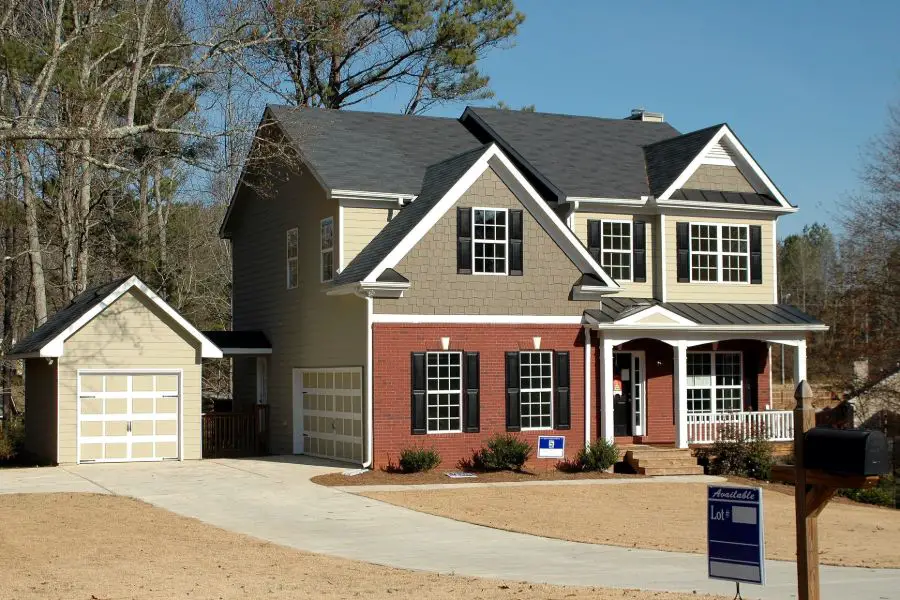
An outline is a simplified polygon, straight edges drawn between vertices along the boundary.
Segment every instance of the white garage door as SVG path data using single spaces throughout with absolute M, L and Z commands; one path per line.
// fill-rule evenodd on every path
M 80 372 L 78 378 L 78 462 L 102 462 L 147 461 L 179 458 L 180 372 L 122 372 L 94 373 Z
M 357 366 L 348 368 L 294 369 L 293 379 L 294 393 L 294 452 L 298 453 L 350 462 L 362 463 L 363 457 L 363 413 L 362 368 Z

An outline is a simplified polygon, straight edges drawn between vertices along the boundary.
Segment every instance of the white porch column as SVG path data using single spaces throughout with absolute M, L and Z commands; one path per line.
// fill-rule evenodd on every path
M 614 442 L 614 413 L 613 390 L 613 354 L 614 340 L 602 339 L 601 368 L 601 434 L 603 438 L 610 442 Z
M 591 443 L 591 380 L 591 371 L 593 367 L 591 331 L 589 327 L 585 326 L 584 329 L 584 428 L 584 441 L 586 446 Z
M 674 378 L 673 382 L 676 412 L 675 416 L 676 432 L 676 446 L 679 448 L 688 448 L 687 403 L 686 357 L 687 349 L 687 344 L 683 341 L 674 342 Z
M 807 379 L 807 369 L 806 356 L 807 344 L 805 339 L 799 341 L 795 348 L 794 363 L 794 385 L 797 386 L 802 381 Z

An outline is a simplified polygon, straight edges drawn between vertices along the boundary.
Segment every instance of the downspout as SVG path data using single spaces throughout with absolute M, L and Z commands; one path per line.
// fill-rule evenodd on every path
M 362 466 L 364 468 L 371 468 L 373 463 L 374 447 L 373 435 L 374 437 L 373 390 L 373 333 L 372 329 L 373 319 L 373 298 L 368 295 L 364 297 L 366 304 L 366 361 L 365 374 L 366 380 L 365 384 L 366 402 L 366 459 Z
M 584 344 L 584 360 L 585 364 L 584 381 L 584 426 L 585 446 L 590 445 L 591 441 L 591 374 L 592 360 L 591 331 L 589 326 L 585 325 L 584 330 L 585 339 Z

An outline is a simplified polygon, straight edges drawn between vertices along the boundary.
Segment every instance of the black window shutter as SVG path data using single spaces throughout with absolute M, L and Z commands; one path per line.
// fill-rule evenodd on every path
M 642 221 L 634 221 L 632 241 L 633 245 L 633 282 L 646 282 L 646 222 Z
M 762 284 L 763 280 L 762 267 L 762 255 L 761 226 L 752 224 L 749 228 L 750 269 L 750 280 L 751 284 Z
M 465 352 L 465 393 L 463 415 L 463 431 L 469 433 L 476 433 L 480 431 L 480 360 L 478 352 Z
M 457 207 L 457 270 L 459 274 L 472 274 L 472 243 L 471 220 L 471 208 Z
M 506 352 L 506 427 L 507 431 L 516 432 L 521 430 L 520 405 L 520 383 L 519 352 Z
M 427 433 L 426 413 L 426 372 L 425 361 L 426 357 L 425 353 L 412 353 L 411 358 L 411 385 L 412 389 L 411 400 L 411 428 L 412 434 L 418 435 Z
M 509 210 L 509 275 L 518 276 L 523 275 L 523 212 L 520 208 L 516 210 Z
M 555 394 L 554 429 L 567 430 L 571 428 L 570 380 L 569 352 L 554 352 L 556 377 Z
M 590 254 L 599 265 L 601 262 L 601 221 L 597 220 L 588 220 L 588 249 Z
M 690 244 L 689 223 L 685 222 L 676 222 L 676 229 L 677 267 L 677 281 L 680 283 L 690 282 Z

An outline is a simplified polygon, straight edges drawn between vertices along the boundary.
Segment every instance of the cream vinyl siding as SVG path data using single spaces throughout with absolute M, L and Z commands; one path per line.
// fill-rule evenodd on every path
M 68 464 L 76 462 L 77 424 L 77 374 L 79 369 L 103 369 L 137 371 L 143 369 L 181 370 L 183 374 L 183 419 L 182 423 L 183 447 L 182 459 L 201 459 L 201 364 L 199 344 L 158 308 L 133 289 L 126 293 L 81 329 L 65 341 L 64 354 L 58 361 L 59 445 L 59 463 Z
M 384 227 L 398 209 L 347 207 L 343 207 L 343 222 L 341 226 L 341 231 L 344 237 L 342 241 L 343 247 L 343 263 L 342 268 L 346 267 L 359 253 Z
M 291 454 L 294 448 L 293 421 L 293 368 L 361 367 L 366 364 L 366 301 L 353 295 L 329 296 L 324 293 L 326 284 L 320 283 L 319 222 L 326 217 L 339 215 L 338 202 L 328 197 L 308 169 L 303 169 L 303 175 L 291 175 L 272 195 L 258 195 L 252 186 L 244 186 L 239 191 L 230 225 L 233 268 L 233 329 L 238 330 L 259 330 L 266 335 L 274 348 L 268 366 L 268 403 L 270 407 L 270 449 L 275 454 Z M 299 227 L 299 284 L 296 290 L 284 290 L 284 229 L 294 226 Z M 234 362 L 233 381 L 238 405 L 244 406 L 255 401 L 256 379 L 255 359 Z
M 759 219 L 712 217 L 705 215 L 683 213 L 679 215 L 667 214 L 665 221 L 665 247 L 667 302 L 715 302 L 772 304 L 774 295 L 775 283 L 773 279 L 773 219 Z M 677 279 L 677 254 L 676 225 L 679 222 L 720 224 L 733 225 L 761 225 L 762 284 L 713 282 L 679 283 Z
M 54 359 L 51 365 L 45 358 L 33 358 L 25 360 L 25 399 L 29 417 L 25 421 L 25 450 L 38 460 L 40 464 L 51 464 L 57 462 L 57 363 Z
M 588 220 L 613 220 L 633 222 L 635 219 L 642 220 L 646 223 L 646 282 L 636 283 L 628 281 L 616 282 L 622 287 L 622 291 L 614 295 L 626 297 L 649 298 L 654 297 L 655 266 L 657 259 L 655 233 L 658 217 L 654 215 L 639 215 L 607 213 L 575 212 L 573 221 L 574 231 L 586 248 L 588 244 Z

